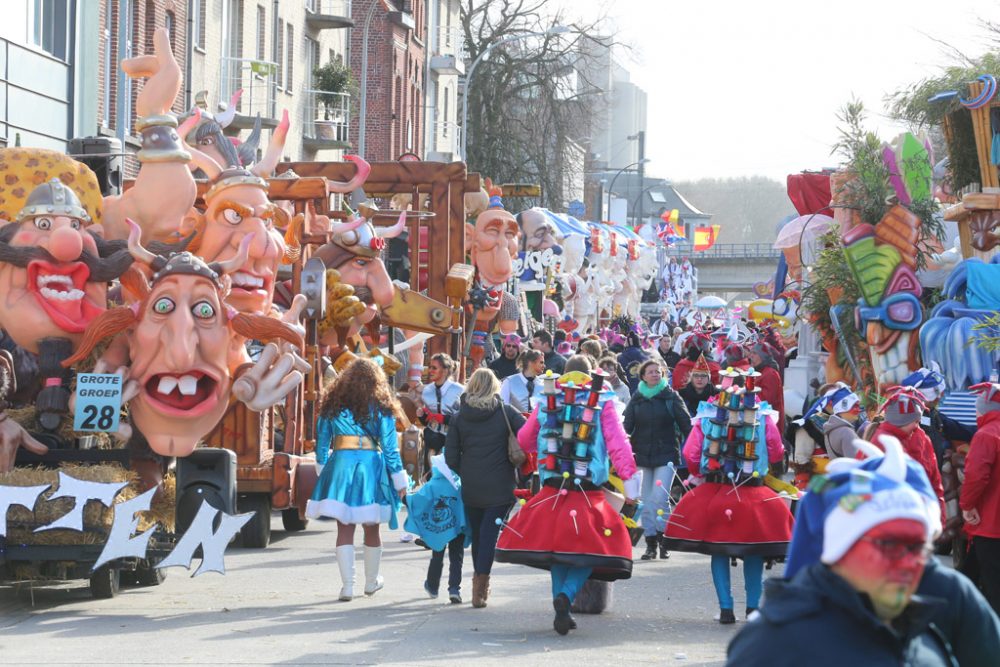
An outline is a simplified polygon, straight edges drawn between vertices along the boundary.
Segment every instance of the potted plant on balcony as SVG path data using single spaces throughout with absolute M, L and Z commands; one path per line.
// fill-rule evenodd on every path
M 322 116 L 315 119 L 317 138 L 333 140 L 338 139 L 338 130 L 346 127 L 347 119 L 347 108 L 342 102 L 342 94 L 351 92 L 353 87 L 353 81 L 350 68 L 338 59 L 316 68 L 313 71 L 315 94 L 318 104 L 322 109 Z

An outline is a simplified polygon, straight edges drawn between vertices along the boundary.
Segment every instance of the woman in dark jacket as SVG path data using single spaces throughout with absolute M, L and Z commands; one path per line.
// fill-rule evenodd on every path
M 648 360 L 639 367 L 640 381 L 625 410 L 623 422 L 625 431 L 629 434 L 637 465 L 642 472 L 642 494 L 643 508 L 641 520 L 647 547 L 641 560 L 656 559 L 658 542 L 663 530 L 656 523 L 658 510 L 662 510 L 664 518 L 669 516 L 668 494 L 679 458 L 680 445 L 684 442 L 691 429 L 691 421 L 683 400 L 670 386 L 658 361 Z M 666 549 L 660 544 L 660 559 L 668 557 Z
M 513 408 L 502 403 L 499 398 L 500 383 L 489 369 L 481 368 L 475 371 L 467 383 L 459 412 L 451 419 L 445 445 L 445 459 L 448 466 L 459 475 L 462 483 L 462 497 L 466 512 L 467 524 L 471 533 L 471 547 L 474 567 L 473 588 L 473 607 L 485 607 L 489 592 L 489 581 L 500 527 L 497 520 L 502 520 L 514 501 L 515 471 L 508 457 L 508 423 L 515 436 L 526 420 Z

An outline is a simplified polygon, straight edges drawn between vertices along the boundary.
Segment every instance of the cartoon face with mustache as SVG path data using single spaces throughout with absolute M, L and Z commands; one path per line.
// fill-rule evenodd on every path
M 38 340 L 45 338 L 69 338 L 76 344 L 89 323 L 107 308 L 107 282 L 119 276 L 132 262 L 125 249 L 106 260 L 100 259 L 100 255 L 116 249 L 100 240 L 101 227 L 97 224 L 83 229 L 91 221 L 75 193 L 55 178 L 35 188 L 15 220 L 0 228 L 0 325 L 18 345 L 34 353 L 38 353 Z

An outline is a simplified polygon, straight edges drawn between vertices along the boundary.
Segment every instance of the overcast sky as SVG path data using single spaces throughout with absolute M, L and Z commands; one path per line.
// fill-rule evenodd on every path
M 555 0 L 567 6 L 569 14 L 594 19 L 604 8 L 619 32 L 619 40 L 635 45 L 634 54 L 622 56 L 634 80 L 648 92 L 647 174 L 679 181 L 707 177 L 728 177 L 761 174 L 784 181 L 786 174 L 839 164 L 830 151 L 837 138 L 837 111 L 854 96 L 863 101 L 869 112 L 870 127 L 889 140 L 901 129 L 884 117 L 884 95 L 939 71 L 955 60 L 936 39 L 975 57 L 990 48 L 989 36 L 978 20 L 986 17 L 1000 22 L 1000 4 L 995 0 L 841 0 L 836 3 L 784 0 L 741 1 L 737 0 Z

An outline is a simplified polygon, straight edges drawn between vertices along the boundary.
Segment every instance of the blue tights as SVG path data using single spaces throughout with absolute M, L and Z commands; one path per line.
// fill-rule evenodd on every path
M 733 609 L 734 603 L 731 591 L 730 557 L 723 555 L 711 555 L 711 568 L 713 581 L 721 609 Z M 745 556 L 743 560 L 743 567 L 746 598 L 746 607 L 751 608 L 758 608 L 763 586 L 763 556 Z
M 586 568 L 572 567 L 565 565 L 552 565 L 550 571 L 552 586 L 552 595 L 554 599 L 561 593 L 565 594 L 572 603 L 581 588 L 592 572 L 592 568 Z

